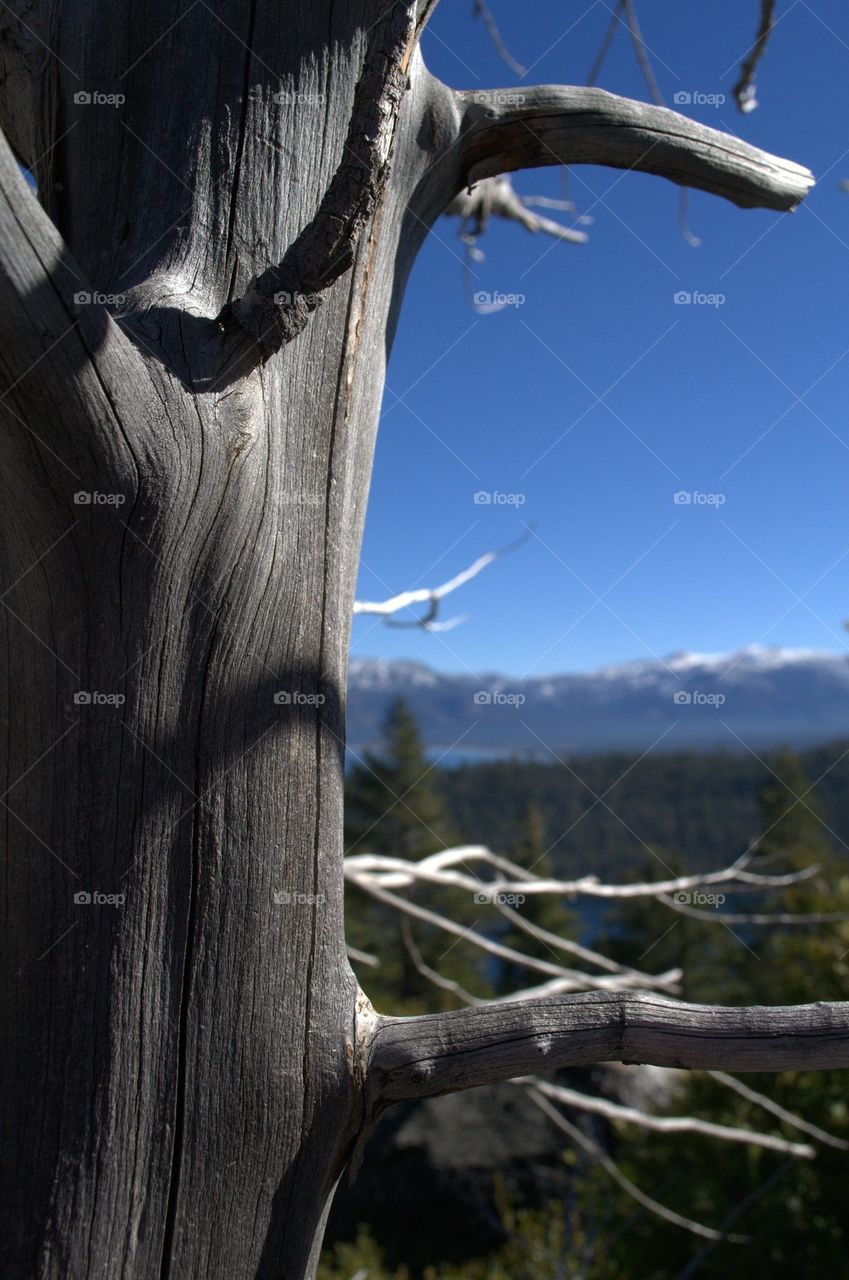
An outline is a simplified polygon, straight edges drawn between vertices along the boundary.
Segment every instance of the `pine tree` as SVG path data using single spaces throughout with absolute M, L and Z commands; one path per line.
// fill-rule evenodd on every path
M 518 842 L 511 856 L 513 861 L 526 870 L 541 878 L 554 877 L 555 873 L 551 863 L 547 827 L 543 813 L 537 801 L 532 799 L 527 804 Z M 574 938 L 579 926 L 577 913 L 565 906 L 562 898 L 546 894 L 527 894 L 524 902 L 517 909 L 528 924 L 559 936 Z M 554 946 L 536 939 L 518 924 L 510 922 L 498 939 L 506 945 L 538 958 L 561 962 L 565 955 Z M 500 994 L 508 994 L 522 987 L 534 984 L 543 977 L 517 963 L 505 960 L 501 962 L 496 986 Z
M 383 853 L 415 860 L 458 842 L 447 819 L 434 767 L 428 762 L 422 737 L 413 713 L 403 699 L 397 697 L 390 706 L 383 726 L 381 750 L 367 753 L 346 780 L 346 853 Z M 418 968 L 416 957 L 445 977 L 473 990 L 480 998 L 489 995 L 491 990 L 482 953 L 470 944 L 456 941 L 440 929 L 409 917 L 354 890 L 346 895 L 346 925 L 348 941 L 355 947 L 379 958 L 379 967 L 368 970 L 367 985 L 374 1003 L 386 1013 L 409 1014 L 457 1006 L 462 1002 L 448 991 L 440 991 Z M 460 891 L 433 893 L 420 884 L 404 895 L 417 905 L 429 907 L 470 928 L 481 925 L 481 914 L 470 894 Z
M 741 1225 L 752 1241 L 747 1247 L 721 1245 L 700 1268 L 707 1280 L 721 1280 L 730 1267 L 756 1280 L 805 1274 L 840 1274 L 844 1269 L 849 1233 L 845 1211 L 845 1153 L 821 1145 L 815 1161 L 787 1161 L 772 1193 L 756 1200 Z M 713 925 L 717 942 L 706 952 L 700 975 L 702 998 L 740 1003 L 786 1004 L 845 998 L 849 977 L 849 923 L 836 921 L 807 926 L 733 926 L 747 947 L 734 943 L 731 931 Z M 819 865 L 819 874 L 766 897 L 734 895 L 734 911 L 849 912 L 849 879 L 844 858 L 835 855 L 799 759 L 786 749 L 769 761 L 771 771 L 758 793 L 761 835 L 754 845 L 766 871 L 784 871 Z M 781 1165 L 781 1157 L 752 1149 L 745 1160 L 728 1144 L 682 1144 L 672 1149 L 635 1132 L 620 1164 L 642 1186 L 656 1185 L 669 1205 L 713 1223 L 721 1222 L 731 1206 L 756 1192 Z M 842 1139 L 849 1138 L 844 1072 L 809 1072 L 754 1075 L 747 1083 Z M 656 1280 L 685 1268 L 691 1248 L 655 1221 L 643 1220 L 629 1232 L 621 1259 L 625 1275 L 638 1274 Z M 688 1074 L 676 1102 L 676 1112 L 708 1116 L 719 1123 L 763 1128 L 763 1113 L 704 1074 Z M 659 1253 L 664 1255 L 663 1271 L 653 1269 Z M 790 1128 L 775 1126 L 785 1136 L 799 1137 Z M 632 1222 L 630 1207 L 625 1206 L 622 1221 Z
M 791 870 L 830 858 L 831 849 L 819 811 L 801 762 L 793 752 L 786 748 L 781 750 L 771 762 L 771 775 L 758 794 L 761 834 L 755 847 L 759 857 L 771 857 L 787 864 Z
M 450 836 L 443 803 L 435 784 L 433 767 L 428 763 L 418 724 L 407 703 L 400 696 L 392 702 L 383 725 L 381 751 L 364 753 L 363 761 L 352 768 L 346 787 L 346 846 L 348 852 L 380 852 L 410 858 L 417 858 L 446 846 Z

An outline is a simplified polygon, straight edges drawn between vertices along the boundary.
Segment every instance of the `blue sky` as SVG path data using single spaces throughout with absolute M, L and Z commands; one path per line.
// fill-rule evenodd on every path
M 791 216 L 741 209 L 696 191 L 690 194 L 690 225 L 702 245 L 693 249 L 678 235 L 678 190 L 659 178 L 588 166 L 569 169 L 568 196 L 594 218 L 587 246 L 561 244 L 506 223 L 490 223 L 473 287 L 523 295 L 524 303 L 487 316 L 476 314 L 468 299 L 456 219 L 439 220 L 414 269 L 388 373 L 357 596 L 373 601 L 407 588 L 436 585 L 533 524 L 535 536 L 444 603 L 445 615 L 469 614 L 464 625 L 440 636 L 355 617 L 352 654 L 414 658 L 441 669 L 544 674 L 687 650 L 716 651 L 756 643 L 843 651 L 849 596 L 849 197 L 838 184 L 849 175 L 849 11 L 838 1 L 785 0 L 758 76 L 758 110 L 739 115 L 730 93 L 758 22 L 756 0 L 720 0 L 700 7 L 656 0 L 637 6 L 659 84 L 669 103 L 676 92 L 727 95 L 724 105 L 686 105 L 684 113 L 811 167 L 819 182 L 803 207 Z M 612 11 L 606 3 L 490 2 L 513 55 L 530 69 L 524 83 L 584 83 Z M 422 43 L 428 68 L 457 88 L 487 88 L 521 83 L 497 57 L 468 0 L 443 0 Z M 619 32 L 598 84 L 645 101 L 647 95 L 625 32 Z M 540 169 L 514 176 L 523 194 L 563 195 L 562 170 Z M 675 293 L 724 294 L 723 305 L 675 305 Z M 475 504 L 476 491 L 522 495 L 522 505 Z M 723 495 L 722 503 L 674 503 L 678 491 Z

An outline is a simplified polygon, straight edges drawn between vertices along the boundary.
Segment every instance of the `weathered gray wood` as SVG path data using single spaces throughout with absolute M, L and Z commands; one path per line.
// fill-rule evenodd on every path
M 0 628 L 0 761 L 4 870 L 0 1017 L 6 1035 L 0 1085 L 0 1273 L 13 1279 L 311 1277 L 334 1184 L 366 1126 L 366 1017 L 345 955 L 342 908 L 342 739 L 349 621 L 385 361 L 407 275 L 422 237 L 474 170 L 547 162 L 531 128 L 472 106 L 429 76 L 411 42 L 401 62 L 409 87 L 386 98 L 393 152 L 388 174 L 371 174 L 369 146 L 357 158 L 370 198 L 350 206 L 349 261 L 295 339 L 273 358 L 250 334 L 215 320 L 316 224 L 346 157 L 354 106 L 386 0 L 236 3 L 174 7 L 96 0 L 19 0 L 0 20 L 0 121 L 40 184 L 36 202 L 7 147 L 0 153 Z M 778 180 L 771 160 L 738 178 L 740 144 L 707 146 L 699 133 L 694 174 L 707 188 L 775 205 Z M 686 181 L 689 126 L 681 125 L 667 174 Z M 77 891 L 125 895 L 122 907 L 74 902 Z M 123 704 L 76 704 L 79 690 L 123 697 Z M 122 106 L 74 102 L 77 93 L 124 95 Z M 790 171 L 783 200 L 792 204 L 803 180 Z M 73 495 L 98 491 L 112 502 L 77 504 Z M 93 291 L 111 296 L 104 306 L 77 297 Z M 417 5 L 417 32 L 432 5 Z
M 813 186 L 813 175 L 802 166 L 764 152 L 739 139 L 692 121 L 668 109 L 623 98 L 599 89 L 570 86 L 523 87 L 458 94 L 458 104 L 465 117 L 463 164 L 469 182 L 510 170 L 556 163 L 597 163 L 655 174 L 681 185 L 709 191 L 744 207 L 760 206 L 780 210 L 792 210 Z
M 849 1067 L 849 1004 L 821 1002 L 814 1005 L 736 1008 L 688 1004 L 648 992 L 595 992 L 497 1004 L 414 1018 L 372 1017 L 367 1024 L 370 1108 L 375 1115 L 393 1102 L 451 1092 L 533 1072 L 610 1061 L 695 1069 L 716 1069 L 751 1072 Z
M 201 5 L 145 56 L 174 19 L 161 7 L 66 3 L 54 47 L 75 76 L 54 61 L 51 142 L 74 126 L 36 169 L 48 219 L 5 156 L 0 285 L 3 592 L 2 681 L 5 904 L 3 1019 L 1 1269 L 5 1277 L 301 1277 L 311 1273 L 328 1201 L 359 1122 L 353 1037 L 356 986 L 344 951 L 341 860 L 343 706 L 349 618 L 385 358 L 385 330 L 405 205 L 430 158 L 415 142 L 431 84 L 423 71 L 406 97 L 392 199 L 381 209 L 381 235 L 361 240 L 356 260 L 285 357 L 237 377 L 226 374 L 234 343 L 213 318 L 270 261 L 278 261 L 312 218 L 341 161 L 369 29 L 386 8 L 376 1 L 345 6 L 228 5 L 221 11 L 236 40 Z M 125 109 L 73 105 L 79 88 L 126 93 Z M 74 904 L 77 889 L 126 894 L 123 909 Z M 74 707 L 78 689 L 121 694 L 124 706 Z M 74 293 L 93 289 L 123 297 L 112 308 L 74 304 Z M 121 495 L 122 507 L 74 506 L 79 490 Z M 311 701 L 275 704 L 279 690 Z

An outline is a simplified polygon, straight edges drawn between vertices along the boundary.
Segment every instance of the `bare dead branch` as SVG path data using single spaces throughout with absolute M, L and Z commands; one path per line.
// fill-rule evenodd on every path
M 679 1085 L 684 1083 L 690 1074 L 687 1070 L 641 1064 L 625 1064 L 611 1061 L 606 1068 L 611 1077 L 618 1077 L 620 1082 L 613 1090 L 625 1090 L 630 1100 L 643 1109 L 659 1096 L 669 1099 L 673 1098 Z M 736 1077 L 721 1071 L 713 1070 L 706 1072 L 708 1076 L 737 1093 L 748 1101 L 768 1112 L 786 1125 L 810 1136 L 817 1142 L 841 1150 L 849 1150 L 849 1143 L 776 1103 L 772 1098 L 745 1084 Z
M 849 1150 L 849 1142 L 835 1136 L 781 1106 L 772 1099 L 747 1085 L 733 1076 L 723 1071 L 713 1070 L 708 1073 L 713 1079 L 729 1088 L 747 1100 L 760 1107 L 791 1127 L 808 1134 L 819 1142 L 839 1150 Z
M 533 1077 L 533 1087 L 550 1099 L 589 1113 L 601 1115 L 612 1121 L 630 1124 L 652 1131 L 664 1133 L 693 1133 L 701 1136 L 756 1146 L 802 1159 L 813 1159 L 817 1153 L 810 1144 L 798 1143 L 753 1130 L 706 1121 L 690 1116 L 658 1116 L 641 1109 L 623 1105 L 601 1097 L 595 1097 L 561 1085 Z M 513 1083 L 524 1083 L 521 1078 Z
M 719 1007 L 680 1002 L 650 992 L 594 991 L 539 999 L 497 1003 L 446 1013 L 410 1018 L 377 1017 L 369 1047 L 372 1104 L 376 1112 L 397 1101 L 446 1093 L 537 1072 L 608 1061 L 648 1063 L 664 1066 L 744 1072 L 825 1069 L 849 1066 L 849 1003 L 824 1002 L 797 1006 Z
M 461 218 L 460 235 L 465 244 L 474 248 L 479 238 L 485 231 L 490 218 L 497 217 L 514 221 L 532 233 L 545 233 L 568 243 L 583 244 L 588 240 L 587 234 L 572 227 L 566 227 L 552 219 L 534 214 L 527 205 L 534 203 L 541 204 L 542 198 L 525 199 L 515 191 L 508 176 L 504 174 L 478 181 L 473 188 L 459 192 L 445 211 L 446 216 L 455 216 Z M 557 202 L 562 208 L 571 202 Z
M 777 926 L 815 925 L 845 922 L 849 919 L 849 912 L 819 912 L 799 913 L 777 912 L 745 913 L 728 912 L 717 909 L 703 909 L 661 893 L 656 896 L 660 903 L 682 915 L 702 920 L 732 924 L 770 925 Z
M 688 892 L 706 887 L 740 883 L 750 887 L 771 888 L 787 887 L 809 878 L 810 869 L 778 875 L 747 871 L 749 856 L 745 855 L 734 864 L 717 871 L 681 876 L 661 881 L 648 881 L 617 885 L 601 883 L 595 875 L 572 880 L 538 876 L 495 856 L 483 846 L 464 846 L 428 856 L 417 862 L 384 854 L 351 854 L 344 861 L 345 876 L 364 887 L 406 888 L 418 881 L 465 890 L 494 902 L 500 895 L 541 894 L 573 898 L 584 896 L 608 899 L 633 899 Z M 476 861 L 506 873 L 499 878 L 485 880 L 455 867 Z
M 798 1143 L 738 1126 L 721 1125 L 690 1116 L 659 1116 L 640 1107 L 627 1106 L 604 1097 L 595 1096 L 533 1076 L 516 1078 L 512 1083 L 524 1087 L 531 1085 L 550 1098 L 583 1111 L 658 1132 L 678 1133 L 691 1132 L 712 1138 L 757 1146 L 799 1158 L 814 1159 L 815 1149 L 808 1144 Z M 849 1142 L 840 1139 L 781 1107 L 770 1099 L 723 1072 L 712 1071 L 707 1073 L 790 1126 L 807 1133 L 821 1143 L 840 1150 L 849 1150 Z M 487 1003 L 469 992 L 458 983 L 446 978 L 425 963 L 405 917 L 402 923 L 402 932 L 405 945 L 418 972 L 439 989 L 448 991 L 470 1007 L 479 1007 Z M 519 998 L 535 998 L 545 993 L 541 988 L 536 991 L 525 991 Z M 634 1069 L 620 1064 L 611 1064 L 625 1071 Z
M 473 16 L 482 18 L 487 28 L 491 40 L 501 60 L 520 77 L 526 75 L 526 68 L 513 57 L 504 42 L 494 18 L 487 4 L 482 0 L 474 0 L 473 9 Z
M 722 1125 L 690 1116 L 658 1116 L 642 1108 L 624 1105 L 603 1097 L 594 1096 L 532 1076 L 516 1078 L 511 1082 L 531 1095 L 542 1095 L 550 1100 L 587 1113 L 600 1115 L 613 1122 L 625 1123 L 660 1133 L 692 1133 L 709 1138 L 755 1146 L 799 1159 L 813 1159 L 816 1153 L 812 1146 L 737 1126 Z M 412 936 L 408 921 L 404 919 L 402 923 L 404 942 L 418 972 L 440 989 L 446 990 L 459 997 L 467 1006 L 480 1007 L 486 1003 L 468 992 L 460 984 L 445 978 L 426 964 Z M 849 1146 L 812 1126 L 807 1126 L 811 1133 L 834 1146 Z M 547 1109 L 546 1114 L 562 1129 L 570 1123 L 559 1114 Z M 617 1165 L 615 1171 L 602 1161 L 605 1171 L 623 1186 Z M 793 1122 L 799 1119 L 776 1107 L 780 1118 Z M 650 1211 L 657 1212 L 659 1203 L 651 1200 Z M 593 1143 L 592 1158 L 596 1159 L 600 1149 Z M 631 1195 L 634 1184 L 629 1183 L 623 1188 Z M 683 1219 L 675 1225 L 685 1225 L 692 1220 Z M 721 1080 L 725 1078 L 722 1073 L 711 1073 Z M 659 1206 L 662 1216 L 666 1216 L 664 1206 Z M 752 1091 L 747 1091 L 755 1098 L 761 1097 Z M 374 1019 L 373 1011 L 369 1008 L 369 1018 Z
M 755 79 L 758 66 L 764 54 L 769 37 L 775 24 L 774 16 L 775 0 L 761 0 L 760 21 L 756 38 L 741 66 L 740 77 L 734 87 L 733 92 L 739 110 L 743 113 L 750 113 L 758 107 Z
M 615 36 L 618 28 L 621 23 L 621 18 L 625 5 L 625 0 L 617 0 L 616 8 L 612 11 L 610 19 L 600 46 L 586 80 L 587 88 L 595 85 Z
M 470 581 L 492 563 L 515 550 L 530 537 L 532 530 L 528 528 L 521 536 L 509 544 L 480 556 L 473 564 L 439 587 L 433 588 L 420 588 L 402 592 L 381 602 L 355 601 L 352 612 L 356 615 L 375 615 L 384 617 L 388 625 L 400 628 L 414 627 L 432 631 L 449 630 L 466 619 L 462 616 L 439 622 L 437 618 L 440 602 L 444 597 Z M 429 604 L 427 612 L 419 618 L 409 621 L 395 620 L 392 615 L 404 609 L 418 604 Z
M 486 952 L 531 970 L 549 975 L 557 980 L 554 991 L 608 990 L 638 985 L 626 974 L 614 977 L 598 977 L 520 952 L 458 923 L 449 917 L 412 902 L 379 886 L 375 881 L 346 871 L 346 881 L 400 912 L 434 926 Z M 671 970 L 671 974 L 661 975 L 651 981 L 651 986 L 664 987 L 677 980 L 678 972 Z
M 501 902 L 496 899 L 494 904 L 501 915 L 510 921 L 512 925 L 552 949 L 565 951 L 587 962 L 612 973 L 627 975 L 633 978 L 641 979 L 645 985 L 652 985 L 653 979 L 647 975 L 640 973 L 629 966 L 619 964 L 603 954 L 583 946 L 573 941 L 545 929 L 526 919 L 521 912 Z M 673 981 L 678 982 L 683 975 L 681 970 L 676 969 L 669 972 L 675 975 Z
M 632 45 L 650 96 L 656 106 L 666 106 L 665 100 L 660 90 L 648 53 L 639 23 L 633 0 L 623 0 Z M 691 231 L 689 225 L 689 194 L 686 188 L 681 187 L 678 196 L 679 204 L 678 219 L 679 235 L 692 247 L 698 247 L 701 242 Z
M 343 157 L 313 219 L 289 247 L 282 261 L 253 279 L 244 296 L 229 303 L 217 317 L 222 327 L 236 323 L 254 339 L 266 359 L 304 330 L 313 311 L 321 304 L 321 294 L 351 267 L 361 232 L 377 206 L 386 180 L 400 106 L 407 87 L 407 66 L 417 35 L 415 2 L 408 0 L 388 5 L 382 17 L 372 27 L 362 73 L 356 91 Z
M 461 984 L 445 977 L 431 967 L 425 962 L 412 934 L 408 917 L 403 917 L 401 924 L 402 938 L 406 949 L 417 971 L 435 986 L 456 996 L 468 1006 L 476 1006 L 486 1003 L 466 990 Z
M 656 105 L 665 106 L 664 99 L 659 88 L 647 51 L 638 20 L 633 0 L 624 0 L 624 7 L 630 36 L 633 48 L 650 96 Z
M 652 173 L 681 185 L 708 191 L 743 207 L 763 207 L 783 211 L 795 208 L 813 186 L 813 177 L 805 167 L 766 153 L 736 138 L 700 124 L 673 111 L 609 94 L 600 89 L 571 86 L 538 86 L 517 91 L 457 92 L 456 101 L 464 116 L 458 189 L 506 171 L 552 164 L 591 163 Z
M 607 1172 L 610 1177 L 630 1196 L 653 1214 L 672 1224 L 683 1228 L 696 1235 L 711 1241 L 726 1239 L 735 1243 L 744 1243 L 749 1238 L 740 1236 L 726 1236 L 723 1232 L 712 1229 L 697 1221 L 681 1215 L 646 1194 L 623 1173 L 609 1155 L 595 1142 L 565 1118 L 538 1090 L 531 1088 L 526 1092 L 555 1125 Z

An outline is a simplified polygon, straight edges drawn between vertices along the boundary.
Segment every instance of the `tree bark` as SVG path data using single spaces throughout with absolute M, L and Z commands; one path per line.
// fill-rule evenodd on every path
M 728 1008 L 689 1004 L 647 992 L 594 992 L 502 1003 L 443 1014 L 409 1018 L 380 1017 L 372 1021 L 368 1043 L 368 1072 L 372 1111 L 376 1113 L 395 1102 L 446 1093 L 538 1071 L 610 1061 L 695 1069 L 723 1068 L 747 1072 L 849 1067 L 849 1004 L 823 1002 L 809 1006 Z
M 333 1188 L 367 1122 L 365 1043 L 373 1023 L 345 958 L 342 904 L 342 777 L 348 629 L 385 362 L 406 277 L 428 226 L 480 167 L 547 162 L 533 136 L 524 152 L 510 130 L 428 76 L 414 45 L 430 5 L 345 4 L 203 3 L 180 10 L 92 0 L 22 0 L 0 18 L 0 120 L 12 146 L 0 155 L 0 553 L 2 557 L 2 810 L 5 855 L 2 1020 L 8 1034 L 0 1085 L 2 1274 L 11 1277 L 312 1277 Z M 681 180 L 754 199 L 783 208 L 799 199 L 799 172 L 740 174 L 752 157 L 696 125 L 699 159 L 689 176 L 683 158 L 696 144 L 686 132 L 628 163 Z M 381 146 L 350 149 L 368 85 L 394 70 L 403 77 L 362 126 Z M 326 238 L 322 272 L 274 275 L 310 228 Z M 346 163 L 368 199 L 328 199 Z M 282 340 L 269 345 L 251 320 L 258 297 Z M 599 105 L 597 161 L 605 162 L 606 100 Z M 326 236 L 328 216 L 348 220 L 345 236 Z M 38 201 L 19 174 L 19 160 L 36 174 Z M 616 146 L 639 121 L 617 125 Z

